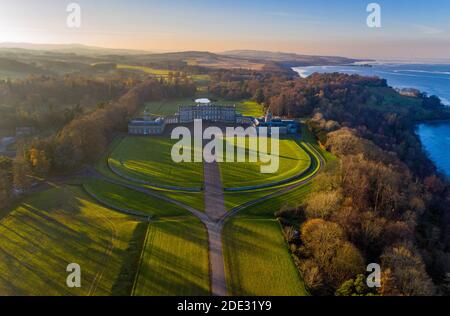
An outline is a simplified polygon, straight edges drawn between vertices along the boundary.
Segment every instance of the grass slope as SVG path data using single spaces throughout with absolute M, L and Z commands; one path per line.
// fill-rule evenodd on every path
M 166 190 L 161 189 L 157 190 L 153 187 L 148 186 L 139 184 L 125 179 L 117 175 L 110 170 L 107 164 L 110 154 L 121 142 L 121 138 L 116 138 L 110 146 L 109 152 L 105 153 L 104 157 L 102 157 L 96 165 L 96 170 L 104 176 L 113 180 L 127 184 L 130 184 L 136 186 L 140 186 L 145 189 L 154 190 L 158 194 L 162 195 L 181 202 L 185 204 L 195 208 L 200 211 L 204 211 L 204 196 L 203 192 L 195 192 L 191 193 Z
M 107 205 L 111 205 L 118 208 L 130 211 L 133 211 L 154 217 L 160 217 L 183 216 L 188 215 L 187 211 L 177 206 L 165 201 L 145 194 L 140 192 L 100 180 L 93 179 L 85 184 L 86 190 L 98 198 L 99 200 Z
M 234 219 L 225 225 L 224 234 L 225 246 L 224 250 L 229 294 L 235 296 L 298 296 L 307 295 L 307 292 L 289 252 L 279 224 L 276 220 Z
M 311 184 L 306 184 L 289 192 L 260 203 L 256 204 L 245 209 L 238 213 L 236 217 L 241 218 L 274 218 L 274 214 L 278 211 L 284 206 L 297 206 L 302 203 L 307 196 L 311 190 Z
M 236 104 L 236 108 L 238 112 L 245 116 L 251 116 L 257 118 L 264 116 L 264 106 L 254 101 L 241 101 L 237 103 Z
M 19 205 L 10 210 L 0 221 L 0 237 L 2 241 L 0 248 L 0 295 L 129 295 L 134 275 L 132 266 L 133 256 L 138 258 L 139 254 L 136 250 L 139 242 L 139 223 L 130 217 L 116 213 L 92 201 L 79 187 L 57 187 L 29 196 Z M 82 287 L 78 289 L 71 289 L 66 286 L 67 273 L 66 268 L 69 263 L 78 263 L 82 270 Z
M 210 293 L 208 246 L 206 230 L 198 219 L 190 217 L 184 219 L 156 221 L 150 224 L 144 251 L 143 251 L 139 273 L 135 286 L 134 296 L 204 296 Z
M 280 139 L 279 168 L 277 172 L 272 174 L 265 174 L 261 173 L 261 166 L 265 164 L 258 159 L 260 161 L 255 163 L 250 162 L 240 163 L 230 163 L 224 162 L 220 164 L 223 184 L 225 188 L 233 188 L 253 186 L 274 183 L 293 177 L 307 170 L 311 164 L 311 157 L 292 139 Z M 249 148 L 248 139 L 247 138 L 246 146 L 247 158 L 250 151 Z M 232 142 L 232 140 L 227 139 L 226 142 Z M 267 141 L 270 145 L 270 140 Z
M 109 164 L 127 176 L 132 178 L 151 182 L 155 184 L 174 186 L 189 188 L 200 188 L 203 184 L 203 163 L 174 163 L 171 156 L 172 147 L 176 142 L 164 137 L 152 136 L 154 137 L 126 137 L 122 141 L 113 151 L 109 159 Z

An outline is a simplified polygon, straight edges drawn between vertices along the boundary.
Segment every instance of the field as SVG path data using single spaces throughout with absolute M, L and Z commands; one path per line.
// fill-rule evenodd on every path
M 305 185 L 283 194 L 277 197 L 272 198 L 268 200 L 254 205 L 244 209 L 235 217 L 242 218 L 274 218 L 275 212 L 279 211 L 281 207 L 287 206 L 291 206 L 295 207 L 303 201 L 311 191 L 311 184 L 307 184 Z M 240 193 L 243 195 L 245 193 Z
M 139 66 L 125 65 L 119 64 L 121 65 L 117 65 L 117 68 L 120 69 L 136 71 L 140 71 L 145 73 L 148 74 L 152 75 L 165 77 L 169 75 L 169 70 L 161 69 L 156 69 L 148 67 L 143 66 Z
M 155 101 L 149 102 L 145 104 L 145 110 L 151 114 L 157 116 L 166 116 L 173 115 L 179 111 L 179 106 L 184 105 L 195 105 L 194 98 L 184 98 L 180 99 L 175 99 L 159 101 Z
M 183 216 L 188 215 L 187 211 L 177 206 L 163 200 L 155 198 L 140 192 L 100 180 L 90 180 L 85 186 L 86 190 L 98 198 L 103 203 L 107 205 L 128 211 L 139 213 L 153 217 L 158 217 Z
M 134 296 L 203 296 L 210 295 L 208 247 L 206 230 L 199 220 L 191 217 L 174 220 L 164 220 L 151 223 L 147 233 L 147 237 L 141 260 L 139 273 L 134 290 Z
M 308 169 L 311 164 L 311 159 L 307 153 L 292 139 L 280 139 L 279 168 L 277 172 L 265 174 L 261 173 L 261 166 L 266 164 L 260 161 L 255 163 L 250 162 L 240 163 L 228 163 L 224 162 L 220 164 L 221 171 L 224 188 L 235 188 L 256 186 L 260 185 L 271 184 L 297 176 Z M 247 157 L 250 151 L 247 138 L 246 149 Z M 227 139 L 226 142 L 232 142 L 232 140 Z M 270 140 L 267 141 L 270 145 Z
M 144 66 L 140 66 L 128 65 L 121 64 L 117 66 L 117 69 L 142 72 L 146 74 L 153 75 L 153 76 L 166 78 L 169 77 L 169 72 L 170 74 L 171 70 L 165 69 L 158 69 Z M 207 85 L 211 79 L 209 75 L 207 74 L 195 74 L 193 75 L 187 75 L 187 77 L 191 79 L 197 83 L 198 84 L 203 85 Z
M 0 295 L 7 295 L 118 295 L 130 295 L 134 276 L 133 262 L 138 260 L 140 252 L 135 250 L 139 242 L 140 224 L 130 217 L 112 211 L 91 200 L 79 187 L 56 187 L 28 197 L 19 205 L 10 210 L 0 221 L 0 237 L 2 241 L 0 248 Z M 78 263 L 82 270 L 82 287 L 78 289 L 69 289 L 66 285 L 66 268 L 69 263 Z
M 201 188 L 203 184 L 203 163 L 182 163 L 178 164 L 173 161 L 171 155 L 172 148 L 176 141 L 173 141 L 166 137 L 126 137 L 122 141 L 115 149 L 112 153 L 109 159 L 109 165 L 121 173 L 131 178 L 150 182 L 156 185 L 161 185 L 174 186 L 186 188 Z
M 263 117 L 264 115 L 264 107 L 260 104 L 254 101 L 243 101 L 236 103 L 236 108 L 238 112 L 245 116 L 251 116 L 256 118 Z
M 276 220 L 242 219 L 234 219 L 227 223 L 224 230 L 224 249 L 228 288 L 229 294 L 235 296 L 300 296 L 308 294 L 292 259 L 290 255 L 279 224 Z

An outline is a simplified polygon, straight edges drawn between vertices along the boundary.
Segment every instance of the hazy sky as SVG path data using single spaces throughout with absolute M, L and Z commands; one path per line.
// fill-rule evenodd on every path
M 144 0 L 80 0 L 76 1 L 56 0 L 0 0 L 0 42 L 73 43 L 78 43 L 105 47 L 168 51 L 181 50 L 198 50 L 221 51 L 236 49 L 254 49 L 295 52 L 307 54 L 338 55 L 353 57 L 384 58 L 450 58 L 450 0 L 444 0 L 335 0 Z M 370 2 L 380 3 L 382 10 L 382 27 L 378 29 L 369 28 L 366 24 L 367 15 L 366 8 Z M 69 29 L 66 24 L 67 15 L 66 8 L 72 1 L 81 5 L 81 29 Z

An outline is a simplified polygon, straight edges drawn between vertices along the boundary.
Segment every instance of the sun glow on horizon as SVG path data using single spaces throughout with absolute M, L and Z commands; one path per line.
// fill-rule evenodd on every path
M 121 1 L 78 1 L 82 10 L 82 24 L 80 29 L 69 29 L 66 25 L 67 14 L 66 7 L 69 1 L 45 0 L 37 2 L 17 0 L 13 3 L 6 0 L 0 0 L 0 42 L 28 42 L 46 44 L 58 44 L 77 43 L 108 48 L 132 49 L 152 51 L 168 51 L 197 50 L 217 52 L 236 49 L 247 49 L 294 52 L 306 54 L 375 58 L 408 57 L 414 52 L 427 59 L 450 56 L 449 26 L 446 22 L 446 7 L 450 13 L 450 3 L 440 0 L 426 4 L 416 1 L 408 1 L 409 7 L 401 0 L 397 4 L 384 0 L 379 1 L 383 9 L 383 27 L 377 30 L 369 29 L 365 24 L 366 16 L 366 1 L 352 0 L 337 4 L 322 0 L 314 1 L 266 1 L 262 3 L 256 0 L 220 2 L 200 0 L 196 1 L 175 0 L 167 1 L 155 0 L 150 2 L 137 0 Z M 432 20 L 423 13 L 426 6 L 439 8 Z

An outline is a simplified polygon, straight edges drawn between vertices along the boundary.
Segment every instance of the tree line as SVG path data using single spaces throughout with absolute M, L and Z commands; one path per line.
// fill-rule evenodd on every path
M 34 177 L 44 178 L 51 174 L 67 174 L 95 161 L 105 153 L 110 142 L 117 133 L 126 131 L 128 121 L 146 102 L 171 97 L 189 97 L 194 95 L 197 87 L 192 82 L 185 85 L 179 83 L 175 85 L 155 79 L 150 79 L 133 88 L 116 100 L 105 104 L 90 112 L 77 116 L 56 133 L 46 137 L 37 137 L 28 142 L 19 144 L 15 160 L 2 163 L 2 172 L 11 176 L 3 178 L 0 189 L 4 191 L 0 196 L 0 209 L 8 204 L 13 196 L 12 189 L 26 190 L 30 188 Z
M 260 75 L 241 80 L 243 89 L 255 99 L 260 98 L 275 115 L 290 117 L 309 117 L 308 127 L 319 139 L 321 144 L 338 158 L 334 163 L 330 163 L 326 171 L 314 181 L 312 192 L 306 200 L 285 202 L 298 205 L 283 208 L 276 213 L 284 225 L 286 235 L 305 281 L 314 295 L 419 295 L 448 294 L 450 277 L 450 189 L 448 181 L 436 172 L 435 167 L 425 154 L 414 131 L 414 126 L 422 120 L 449 118 L 450 114 L 437 97 L 421 94 L 414 97 L 403 96 L 388 86 L 384 79 L 337 74 L 315 74 L 305 79 L 300 78 L 291 80 L 278 76 Z M 368 263 L 379 263 L 382 268 L 382 288 L 373 290 L 362 285 L 366 268 Z M 230 86 L 230 82 L 216 82 L 213 86 L 225 89 Z

